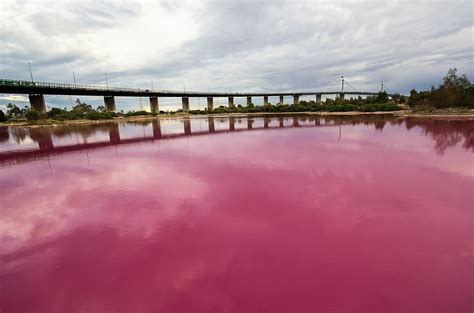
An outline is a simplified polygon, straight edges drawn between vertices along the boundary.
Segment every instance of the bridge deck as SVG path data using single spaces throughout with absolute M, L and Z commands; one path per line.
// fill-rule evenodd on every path
M 353 92 L 329 91 L 306 91 L 284 92 L 217 92 L 179 91 L 155 89 L 127 88 L 111 87 L 96 85 L 70 84 L 46 82 L 37 82 L 17 80 L 0 79 L 0 93 L 7 94 L 32 94 L 55 95 L 64 95 L 107 96 L 140 97 L 242 97 L 265 96 L 292 96 L 317 95 L 332 95 L 336 94 L 359 95 L 377 95 L 377 92 L 354 91 Z

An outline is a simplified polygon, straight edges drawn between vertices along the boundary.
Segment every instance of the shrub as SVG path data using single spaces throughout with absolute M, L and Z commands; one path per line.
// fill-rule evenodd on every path
M 146 116 L 153 115 L 152 113 L 145 111 L 141 110 L 143 111 L 131 111 L 123 114 L 123 116 L 127 117 L 136 116 Z
M 0 110 L 0 122 L 6 122 L 8 120 L 6 116 L 2 110 Z
M 118 115 L 114 112 L 103 112 L 91 111 L 93 112 L 88 112 L 85 116 L 86 119 L 93 120 L 114 119 L 113 118 Z
M 26 119 L 30 121 L 35 121 L 39 120 L 40 116 L 40 113 L 34 110 L 30 110 L 25 113 L 25 115 Z
M 439 109 L 453 107 L 461 107 L 474 108 L 474 87 L 469 80 L 466 75 L 457 76 L 457 68 L 450 69 L 444 78 L 442 84 L 440 84 L 438 88 L 432 87 L 430 91 L 423 91 L 418 93 L 416 90 L 412 90 L 408 99 L 408 104 L 412 107 L 430 107 Z

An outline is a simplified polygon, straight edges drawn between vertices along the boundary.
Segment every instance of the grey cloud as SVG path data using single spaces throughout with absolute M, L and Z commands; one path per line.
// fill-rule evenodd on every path
M 196 24 L 197 36 L 157 58 L 150 58 L 108 70 L 110 81 L 119 86 L 149 86 L 152 77 L 156 88 L 182 89 L 184 81 L 189 89 L 238 90 L 298 90 L 312 88 L 327 89 L 337 87 L 340 75 L 345 75 L 354 86 L 363 89 L 377 89 L 381 79 L 385 81 L 391 90 L 406 93 L 412 88 L 423 89 L 437 83 L 450 67 L 457 67 L 473 79 L 473 28 L 472 1 L 444 2 L 345 2 L 231 1 L 209 1 L 197 5 L 184 1 L 164 1 L 159 3 L 168 15 L 188 11 Z M 42 77 L 52 77 L 56 80 L 71 80 L 71 68 L 76 69 L 81 80 L 88 83 L 101 83 L 108 59 L 96 51 L 71 47 L 53 52 L 36 49 L 35 36 L 26 29 L 20 32 L 0 32 L 0 41 L 2 46 L 0 70 L 15 77 L 25 70 L 20 65 L 33 55 Z M 132 4 L 128 3 L 95 2 L 86 4 L 78 3 L 63 8 L 54 15 L 48 10 L 31 13 L 31 23 L 40 34 L 61 38 L 87 32 L 92 38 L 95 30 L 125 25 L 143 17 L 151 3 Z M 143 49 L 158 49 L 163 39 L 158 37 L 153 39 L 156 46 L 144 46 Z M 124 45 L 135 44 L 127 38 L 121 38 Z M 137 61 L 132 54 L 129 60 Z
M 338 11 L 325 3 L 314 5 L 306 3 L 279 3 L 275 6 L 270 3 L 232 2 L 212 3 L 195 13 L 202 19 L 203 23 L 200 28 L 201 37 L 185 44 L 172 61 L 161 67 L 166 71 L 158 74 L 182 75 L 193 66 L 206 66 L 210 59 L 212 63 L 236 62 L 241 69 L 233 73 L 235 80 L 243 80 L 250 75 L 259 76 L 270 89 L 288 85 L 292 88 L 302 88 L 326 84 L 343 73 L 347 76 L 363 74 L 373 78 L 375 84 L 381 78 L 377 72 L 386 72 L 396 70 L 391 76 L 403 75 L 401 66 L 406 60 L 423 56 L 435 63 L 444 63 L 445 70 L 460 63 L 464 63 L 472 54 L 472 42 L 462 43 L 464 51 L 458 52 L 459 59 L 454 58 L 449 44 L 445 45 L 439 43 L 440 38 L 448 36 L 468 27 L 472 27 L 472 17 L 470 11 L 449 3 L 388 5 L 365 5 L 355 4 L 343 5 L 340 16 L 335 15 Z M 280 55 L 267 57 L 258 53 L 265 49 L 281 51 Z M 394 86 L 405 93 L 412 79 L 404 80 L 406 84 Z M 332 79 L 323 77 L 332 74 Z M 248 68 L 255 70 L 250 74 Z M 444 57 L 438 56 L 445 51 Z M 419 44 L 426 42 L 425 46 Z

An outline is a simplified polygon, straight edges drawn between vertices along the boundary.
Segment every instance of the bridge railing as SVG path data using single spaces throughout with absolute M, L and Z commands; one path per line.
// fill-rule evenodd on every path
M 13 80 L 7 79 L 0 79 L 0 85 L 7 86 L 33 87 L 53 88 L 62 89 L 94 90 L 104 91 L 111 90 L 117 91 L 138 92 L 144 92 L 159 91 L 157 90 L 153 90 L 137 88 L 108 87 L 107 86 L 99 85 L 74 84 L 66 83 L 41 82 L 37 81 Z M 167 92 L 164 90 L 158 90 L 161 92 Z
M 236 97 L 241 96 L 248 96 L 250 93 L 242 92 L 218 92 L 180 91 L 172 90 L 136 88 L 111 87 L 100 85 L 75 84 L 65 83 L 59 83 L 21 80 L 5 79 L 0 79 L 0 86 L 35 88 L 48 88 L 60 90 L 77 90 L 102 91 L 111 93 L 116 92 L 136 93 L 138 97 L 149 93 L 151 94 L 158 93 L 166 97 L 166 94 L 171 94 L 175 95 L 178 94 L 184 96 L 188 95 L 197 96 L 223 96 L 221 97 L 232 96 Z M 350 94 L 377 95 L 377 92 L 360 92 L 321 91 L 317 92 L 293 92 L 283 93 L 287 96 L 294 95 L 331 94 L 341 94 L 339 93 Z M 271 95 L 271 93 L 266 94 L 261 92 L 256 92 L 256 94 L 265 95 Z M 278 91 L 275 95 L 282 95 Z
M 50 88 L 59 89 L 73 89 L 80 90 L 103 91 L 118 91 L 140 93 L 147 92 L 154 93 L 154 92 L 175 94 L 178 91 L 174 90 L 154 89 L 131 88 L 115 87 L 109 87 L 101 85 L 74 84 L 66 83 L 56 83 L 50 82 L 32 81 L 20 80 L 4 79 L 0 79 L 0 85 L 7 86 L 30 87 Z M 193 91 L 191 92 L 180 92 L 184 95 L 188 93 L 198 95 L 202 94 L 204 96 L 210 94 L 207 92 L 197 92 Z M 237 95 L 240 93 L 234 93 L 231 95 Z

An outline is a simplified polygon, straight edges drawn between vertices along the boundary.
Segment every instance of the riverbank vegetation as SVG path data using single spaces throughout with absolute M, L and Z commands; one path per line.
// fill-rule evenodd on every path
M 154 115 L 149 112 L 143 111 L 117 112 L 107 112 L 104 106 L 99 106 L 95 108 L 88 104 L 84 103 L 77 99 L 76 104 L 71 110 L 56 108 L 51 108 L 47 113 L 41 113 L 27 107 L 21 108 L 11 103 L 7 104 L 7 114 L 0 110 L 0 122 L 19 122 L 23 121 L 34 122 L 39 122 L 48 120 L 59 121 L 61 122 L 69 120 L 106 120 L 113 119 L 117 117 L 128 117 Z
M 212 114 L 235 113 L 256 113 L 289 112 L 348 112 L 352 111 L 361 112 L 396 111 L 401 109 L 398 103 L 405 101 L 403 96 L 397 96 L 390 99 L 384 91 L 375 96 L 360 98 L 362 97 L 346 99 L 339 98 L 333 99 L 326 99 L 324 103 L 315 102 L 314 100 L 308 101 L 301 101 L 296 104 L 257 105 L 251 104 L 247 106 L 240 105 L 232 107 L 220 106 L 211 110 L 190 110 L 188 114 Z M 95 108 L 88 104 L 84 103 L 77 99 L 75 105 L 71 110 L 56 108 L 51 108 L 47 113 L 42 113 L 32 110 L 28 107 L 21 108 L 11 103 L 7 105 L 7 114 L 0 110 L 0 122 L 28 122 L 38 124 L 47 123 L 53 121 L 57 121 L 61 122 L 75 120 L 107 120 L 122 117 L 152 116 L 156 115 L 146 111 L 114 112 L 107 112 L 104 106 L 99 106 Z M 159 111 L 163 115 L 180 115 L 185 114 L 181 108 L 176 111 Z
M 232 113 L 272 113 L 295 112 L 368 112 L 391 111 L 395 111 L 402 110 L 398 103 L 405 100 L 403 96 L 396 96 L 390 100 L 386 92 L 381 92 L 376 96 L 372 96 L 364 98 L 359 97 L 347 99 L 340 98 L 332 99 L 328 99 L 323 103 L 317 102 L 313 100 L 307 101 L 300 101 L 296 104 L 279 104 L 274 105 L 270 104 L 256 107 L 253 103 L 247 106 L 238 105 L 234 107 L 230 107 L 220 106 L 211 110 L 206 109 L 202 110 L 191 110 L 189 114 L 209 114 Z
M 430 91 L 421 91 L 419 92 L 414 89 L 411 90 L 407 103 L 409 107 L 416 111 L 426 111 L 430 112 L 435 111 L 443 112 L 469 110 L 474 109 L 474 87 L 465 74 L 458 76 L 456 68 L 449 70 L 445 77 L 443 79 L 441 84 L 437 87 L 432 86 Z

